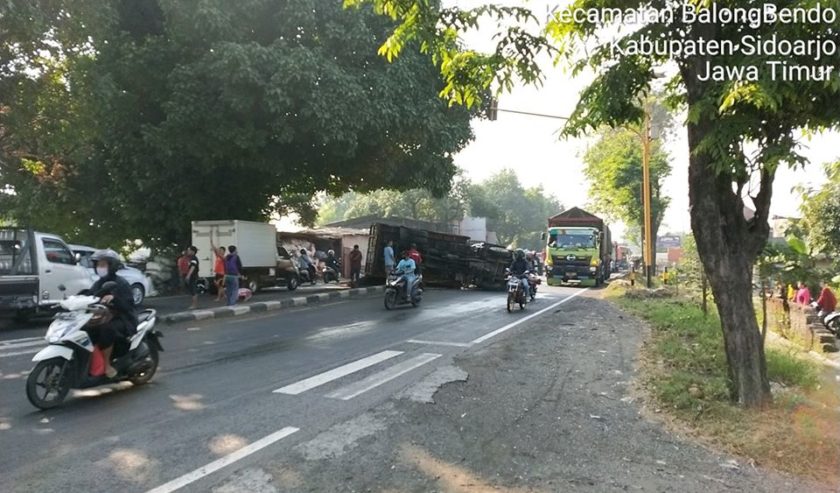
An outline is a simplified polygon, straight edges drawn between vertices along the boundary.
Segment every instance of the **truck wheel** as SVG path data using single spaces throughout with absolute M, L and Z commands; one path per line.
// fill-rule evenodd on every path
M 247 283 L 247 286 L 249 290 L 253 293 L 257 293 L 259 291 L 260 287 L 259 283 L 257 279 L 249 279 Z

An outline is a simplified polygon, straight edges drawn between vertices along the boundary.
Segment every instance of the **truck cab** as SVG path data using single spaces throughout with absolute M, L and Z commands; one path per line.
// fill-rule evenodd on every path
M 546 253 L 547 280 L 550 286 L 572 282 L 593 281 L 596 286 L 600 285 L 605 279 L 605 271 L 609 267 L 604 265 L 601 256 L 601 243 L 603 239 L 599 230 L 595 228 L 585 227 L 555 227 L 548 230 Z
M 89 271 L 79 264 L 75 255 L 61 237 L 51 234 L 19 229 L 6 228 L 0 230 L 0 313 L 11 313 L 21 319 L 37 313 L 54 309 L 65 296 L 75 294 L 91 287 L 96 278 Z

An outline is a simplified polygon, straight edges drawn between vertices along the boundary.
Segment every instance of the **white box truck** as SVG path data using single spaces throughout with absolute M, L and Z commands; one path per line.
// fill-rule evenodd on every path
M 289 254 L 277 241 L 277 231 L 273 224 L 236 220 L 216 220 L 212 221 L 192 221 L 192 244 L 198 249 L 199 275 L 204 281 L 204 286 L 209 289 L 213 289 L 215 256 L 212 251 L 211 243 L 218 247 L 236 246 L 242 263 L 245 280 L 242 286 L 256 292 L 263 288 L 284 285 L 291 291 L 296 289 L 300 282 L 300 275 L 295 263 Z

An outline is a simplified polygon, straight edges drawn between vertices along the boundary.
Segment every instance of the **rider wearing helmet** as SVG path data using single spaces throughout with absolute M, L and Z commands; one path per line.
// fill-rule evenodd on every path
M 300 249 L 301 261 L 301 268 L 305 268 L 309 272 L 310 278 L 314 284 L 316 272 L 316 268 L 314 263 L 311 258 L 310 258 L 306 249 Z
M 96 251 L 91 255 L 91 259 L 100 278 L 93 285 L 89 291 L 95 296 L 99 297 L 102 304 L 109 305 L 114 313 L 114 318 L 108 323 L 86 329 L 91 337 L 92 342 L 102 350 L 106 365 L 106 375 L 111 379 L 118 373 L 111 365 L 111 357 L 114 344 L 118 337 L 126 338 L 130 337 L 135 333 L 138 324 L 136 310 L 130 286 L 126 280 L 116 275 L 117 271 L 123 266 L 117 253 L 110 249 Z M 104 286 L 109 282 L 115 285 Z
M 528 299 L 530 291 L 529 281 L 526 273 L 530 271 L 531 266 L 526 259 L 524 250 L 518 248 L 515 253 L 515 259 L 511 265 L 510 268 L 511 273 L 521 279 L 525 295 L 526 300 Z
M 340 268 L 338 260 L 335 254 L 334 250 L 330 249 L 327 253 L 327 258 L 325 262 L 327 266 L 335 271 L 338 276 L 339 271 L 340 273 Z

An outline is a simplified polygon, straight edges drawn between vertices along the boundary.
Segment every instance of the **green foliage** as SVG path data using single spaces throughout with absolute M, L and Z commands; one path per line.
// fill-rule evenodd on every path
M 563 211 L 563 206 L 540 187 L 524 188 L 513 170 L 505 169 L 481 183 L 472 183 L 462 177 L 457 178 L 450 194 L 442 198 L 435 198 L 423 190 L 411 190 L 404 192 L 382 190 L 366 194 L 351 192 L 340 197 L 327 200 L 320 206 L 318 224 L 324 224 L 369 215 L 402 217 L 440 223 L 449 223 L 460 220 L 467 215 L 488 218 L 488 230 L 496 232 L 501 244 L 536 250 L 542 247 L 541 234 L 545 231 L 548 217 Z
M 375 54 L 394 25 L 366 8 L 348 11 L 336 3 L 301 0 L 186 1 L 146 0 L 131 2 L 36 2 L 16 0 L 3 4 L 9 11 L 0 16 L 0 33 L 14 34 L 21 42 L 0 52 L 0 68 L 12 62 L 18 69 L 0 71 L 0 130 L 0 188 L 9 187 L 17 193 L 1 195 L 0 206 L 17 220 L 97 244 L 135 238 L 160 245 L 189 239 L 189 221 L 214 218 L 263 219 L 276 212 L 299 211 L 306 220 L 315 220 L 310 200 L 320 190 L 337 196 L 347 191 L 427 189 L 438 198 L 447 194 L 456 170 L 451 157 L 473 137 L 468 123 L 474 111 L 449 106 L 437 96 L 446 84 L 417 44 L 408 43 L 398 61 L 390 64 Z M 37 49 L 50 45 L 55 56 L 39 59 Z M 78 27 L 91 34 L 90 38 L 78 36 Z
M 649 374 L 649 384 L 655 388 L 656 396 L 663 405 L 686 411 L 694 411 L 701 407 L 728 406 L 729 397 L 726 356 L 724 352 L 720 321 L 716 311 L 712 311 L 709 317 L 705 317 L 696 302 L 678 298 L 664 299 L 637 299 L 639 298 L 615 297 L 620 306 L 650 322 L 654 332 L 651 357 L 663 363 Z M 770 346 L 767 350 L 768 374 L 771 381 L 807 390 L 815 388 L 819 382 L 817 365 L 799 357 L 795 353 Z M 698 390 L 691 391 L 692 386 Z
M 801 211 L 803 215 L 802 227 L 807 233 L 808 242 L 813 246 L 815 252 L 826 254 L 834 258 L 840 258 L 840 161 L 825 165 L 825 170 L 829 181 L 818 191 L 808 191 L 802 194 L 802 201 Z
M 590 198 L 595 211 L 603 213 L 612 221 L 622 221 L 626 224 L 644 226 L 644 213 L 642 188 L 643 184 L 642 147 L 640 135 L 631 129 L 603 129 L 598 141 L 589 148 L 584 157 L 584 173 L 590 182 Z M 652 236 L 655 238 L 670 200 L 662 191 L 663 180 L 670 174 L 671 168 L 668 155 L 657 140 L 652 145 L 650 162 L 652 201 Z

